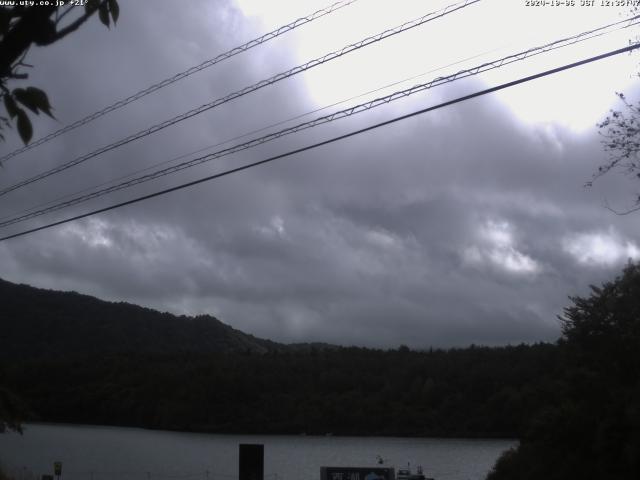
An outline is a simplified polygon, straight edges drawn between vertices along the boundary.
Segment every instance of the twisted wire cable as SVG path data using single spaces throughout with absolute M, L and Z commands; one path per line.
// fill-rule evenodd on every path
M 0 157 L 0 163 L 45 143 L 61 135 L 93 121 L 107 114 L 125 106 L 165 87 L 205 69 L 266 42 L 306 24 L 356 2 L 358 0 L 341 0 L 333 4 L 278 28 L 272 31 L 210 59 L 152 85 L 66 126 L 43 137 L 31 143 Z
M 427 82 L 363 103 L 287 128 L 184 162 L 95 191 L 54 205 L 6 220 L 0 222 L 0 228 L 31 219 L 49 213 L 73 206 L 111 193 L 128 188 L 171 174 L 272 141 L 276 139 L 343 118 L 349 117 L 438 86 L 502 67 L 506 65 L 554 50 L 578 43 L 638 24 L 639 15 L 630 19 L 620 21 L 536 47 L 467 69 L 461 70 L 451 75 L 438 77 Z
M 371 36 L 303 64 L 220 98 L 167 120 L 108 145 L 100 148 L 82 156 L 0 190 L 0 197 L 17 189 L 66 170 L 90 159 L 136 140 L 152 134 L 242 96 L 246 95 L 255 91 L 343 56 L 349 53 L 442 17 L 476 3 L 482 0 L 465 0 L 461 2 L 452 4 L 440 10 L 430 13 L 391 29 L 386 30 L 376 35 Z
M 71 193 L 65 194 L 51 200 L 45 201 L 28 208 L 0 217 L 0 222 L 12 217 L 33 211 L 40 208 L 56 203 L 68 198 L 132 177 L 141 173 L 149 171 L 159 167 L 212 149 L 271 129 L 328 109 L 348 102 L 386 89 L 424 76 L 431 73 L 481 57 L 499 49 L 493 49 L 448 64 L 416 75 L 399 80 L 393 82 L 345 99 L 291 117 L 215 143 L 171 158 L 111 179 Z
M 88 217 L 94 215 L 137 203 L 217 179 L 255 167 L 331 144 L 401 121 L 439 109 L 470 100 L 475 98 L 541 78 L 617 55 L 630 52 L 640 48 L 640 41 L 624 47 L 558 67 L 482 90 L 431 106 L 356 130 L 280 154 L 181 184 L 115 204 L 44 225 L 1 237 L 0 241 L 5 241 Z

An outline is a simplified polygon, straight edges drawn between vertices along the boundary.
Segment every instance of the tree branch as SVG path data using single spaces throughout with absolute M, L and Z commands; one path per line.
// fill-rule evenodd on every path
M 76 30 L 92 16 L 98 9 L 100 5 L 104 4 L 108 0 L 103 0 L 94 7 L 90 7 L 83 15 L 78 18 L 73 22 L 62 29 L 57 31 L 55 35 L 51 37 L 50 41 L 44 44 L 50 44 L 63 38 Z
M 640 210 L 640 205 L 638 205 L 629 209 L 625 211 L 620 211 L 616 210 L 609 206 L 608 202 L 605 198 L 604 202 L 604 206 L 606 209 L 619 216 L 625 216 Z
M 56 20 L 56 25 L 69 13 L 73 10 L 74 6 L 72 5 L 71 5 L 61 14 L 60 14 Z
M 56 7 L 48 5 L 35 7 L 28 9 L 24 13 L 16 23 L 4 37 L 0 43 L 0 75 L 6 77 L 11 71 L 11 66 L 21 57 L 23 53 L 34 41 L 35 34 L 34 29 L 46 23 Z

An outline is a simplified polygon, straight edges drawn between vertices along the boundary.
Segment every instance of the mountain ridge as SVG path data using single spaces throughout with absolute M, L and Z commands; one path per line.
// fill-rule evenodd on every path
M 19 284 L 0 279 L 0 302 L 2 313 L 0 317 L 0 358 L 34 358 L 93 354 L 97 352 L 108 354 L 127 353 L 214 353 L 237 352 L 263 353 L 288 348 L 285 344 L 259 338 L 236 329 L 209 315 L 186 316 L 163 312 L 127 302 L 111 302 L 73 291 L 62 291 L 39 288 L 24 284 Z

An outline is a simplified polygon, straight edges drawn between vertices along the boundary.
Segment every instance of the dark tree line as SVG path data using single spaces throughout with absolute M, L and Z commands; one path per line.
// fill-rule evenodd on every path
M 405 348 L 387 351 L 358 348 L 311 349 L 302 351 L 275 351 L 266 354 L 248 353 L 93 356 L 18 362 L 6 366 L 8 385 L 21 396 L 41 421 L 137 426 L 162 429 L 221 432 L 282 433 L 491 437 L 513 437 L 519 435 L 530 411 L 555 389 L 553 375 L 558 366 L 555 346 L 547 344 L 540 345 L 493 348 L 474 347 L 447 351 L 414 352 Z
M 572 298 L 573 305 L 565 309 L 563 334 L 558 344 L 558 349 L 562 363 L 556 382 L 555 398 L 545 401 L 526 423 L 520 447 L 502 456 L 489 480 L 549 479 L 640 479 L 640 265 L 629 265 L 620 277 L 600 288 L 593 286 L 591 296 Z
M 500 458 L 489 480 L 578 479 L 640 479 L 640 265 L 629 264 L 617 279 L 593 290 L 589 297 L 574 297 L 562 316 L 563 334 L 557 343 L 500 347 L 475 347 L 417 352 L 404 347 L 393 350 L 312 346 L 287 346 L 239 337 L 241 332 L 227 330 L 215 319 L 208 319 L 194 331 L 201 336 L 201 326 L 229 335 L 223 345 L 235 338 L 234 349 L 223 348 L 213 352 L 179 349 L 114 351 L 110 349 L 28 356 L 18 351 L 0 361 L 0 416 L 9 428 L 21 419 L 60 422 L 116 425 L 181 430 L 238 433 L 285 433 L 424 436 L 519 437 L 520 445 Z M 97 307 L 119 313 L 137 311 L 141 319 L 132 322 L 132 333 L 147 325 L 147 315 L 156 315 L 168 329 L 157 338 L 171 335 L 173 322 L 189 321 L 122 304 L 110 304 L 83 296 L 42 291 L 0 282 L 13 301 L 29 300 L 22 305 L 44 304 L 54 327 L 75 314 Z M 109 323 L 105 318 L 97 323 L 106 339 Z M 11 322 L 0 323 L 10 333 Z

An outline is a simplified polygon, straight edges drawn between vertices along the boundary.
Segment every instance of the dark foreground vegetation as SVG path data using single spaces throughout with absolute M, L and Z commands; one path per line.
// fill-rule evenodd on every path
M 498 462 L 488 480 L 570 479 L 593 480 L 640 479 L 640 266 L 629 265 L 620 277 L 600 288 L 592 287 L 592 294 L 587 298 L 572 298 L 573 305 L 565 309 L 563 334 L 557 348 L 561 356 L 561 364 L 556 373 L 556 384 L 554 398 L 542 402 L 530 414 L 518 448 L 504 455 Z
M 75 359 L 54 359 L 18 362 L 5 366 L 4 371 L 9 387 L 20 395 L 42 421 L 140 426 L 152 428 L 215 432 L 386 435 L 465 436 L 517 436 L 529 411 L 554 392 L 553 372 L 557 361 L 554 347 L 545 345 L 493 349 L 485 348 L 419 353 L 406 350 L 378 351 L 354 348 L 284 352 L 262 354 L 242 353 L 206 354 L 89 356 Z
M 553 390 L 553 373 L 559 363 L 554 345 L 489 348 L 472 347 L 460 350 L 417 352 L 404 348 L 388 351 L 318 345 L 284 345 L 252 337 L 229 327 L 213 317 L 180 317 L 124 303 L 105 302 L 85 295 L 51 291 L 0 281 L 0 298 L 4 314 L 0 320 L 0 384 L 23 399 L 29 419 L 60 422 L 109 424 L 196 431 L 375 435 L 501 436 L 514 437 L 520 433 L 529 411 Z
M 11 400 L 12 410 L 25 420 L 122 425 L 181 430 L 226 432 L 495 437 L 520 437 L 521 445 L 500 458 L 489 479 L 640 479 L 640 266 L 630 264 L 619 278 L 601 288 L 594 287 L 589 298 L 573 298 L 563 317 L 563 335 L 557 343 L 490 348 L 485 347 L 417 352 L 404 347 L 388 351 L 320 345 L 287 346 L 246 336 L 210 317 L 180 318 L 125 304 L 112 304 L 76 294 L 49 292 L 1 282 L 0 291 L 11 294 L 0 299 L 13 313 L 0 319 L 4 335 L 0 341 L 0 393 Z M 29 355 L 29 330 L 39 350 Z M 6 343 L 20 338 L 20 347 Z M 0 394 L 0 424 L 4 411 Z M 15 323 L 30 322 L 28 328 Z

